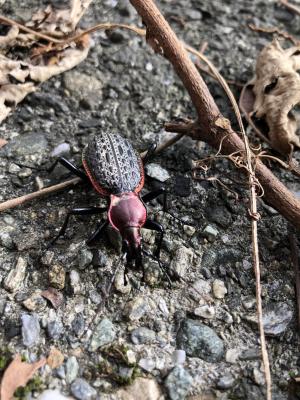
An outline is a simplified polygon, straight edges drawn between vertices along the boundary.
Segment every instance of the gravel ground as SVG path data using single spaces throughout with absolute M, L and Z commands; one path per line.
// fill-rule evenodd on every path
M 114 289 L 105 308 L 98 312 L 106 287 L 119 261 L 120 239 L 110 232 L 92 248 L 84 243 L 97 224 L 97 218 L 82 217 L 72 220 L 64 239 L 45 253 L 46 245 L 56 233 L 69 209 L 78 206 L 104 204 L 95 192 L 82 185 L 0 214 L 0 366 L 4 366 L 10 354 L 21 353 L 29 362 L 52 353 L 52 363 L 41 369 L 40 380 L 31 381 L 23 398 L 64 399 L 69 395 L 77 399 L 229 399 L 263 399 L 265 386 L 260 356 L 258 332 L 255 320 L 255 283 L 251 263 L 250 223 L 247 212 L 248 202 L 244 178 L 225 160 L 219 160 L 206 175 L 219 178 L 238 194 L 239 198 L 213 180 L 192 181 L 191 170 L 194 161 L 212 154 L 212 149 L 186 138 L 154 159 L 147 169 L 145 192 L 163 186 L 167 187 L 169 211 L 163 214 L 161 202 L 153 201 L 148 209 L 150 215 L 166 227 L 162 258 L 175 278 L 172 289 L 168 287 L 156 263 L 146 259 L 146 283 L 142 284 L 140 271 L 130 272 L 130 285 L 124 286 L 122 274 L 117 275 Z M 44 84 L 38 92 L 29 96 L 0 127 L 0 135 L 9 142 L 2 150 L 0 162 L 0 199 L 4 200 L 36 190 L 41 183 L 45 186 L 65 180 L 69 174 L 60 166 L 49 175 L 45 169 L 61 154 L 80 166 L 81 151 L 90 138 L 100 130 L 119 132 L 130 140 L 138 150 L 144 150 L 151 142 L 168 138 L 162 124 L 177 117 L 193 116 L 193 110 L 187 94 L 167 61 L 154 54 L 141 39 L 128 32 L 118 31 L 108 34 L 103 32 L 93 35 L 94 43 L 87 60 L 75 69 Z M 157 3 L 181 39 L 198 49 L 207 40 L 207 54 L 228 81 L 245 82 L 252 77 L 255 59 L 259 51 L 272 38 L 249 31 L 247 23 L 277 26 L 295 35 L 300 34 L 300 18 L 283 9 L 273 0 L 236 1 L 162 0 Z M 259 210 L 262 216 L 259 232 L 265 327 L 272 374 L 274 399 L 286 399 L 291 377 L 299 375 L 299 337 L 297 329 L 293 270 L 290 260 L 287 223 L 277 212 L 260 201 Z M 106 21 L 141 24 L 129 1 L 106 0 L 92 5 L 82 21 L 83 26 Z M 1 6 L 2 14 L 27 20 L 36 7 L 48 1 L 6 0 Z M 232 112 L 222 91 L 216 83 L 206 78 L 214 97 L 225 114 L 232 118 Z M 276 173 L 295 193 L 300 190 L 298 180 L 273 166 Z M 145 245 L 154 248 L 155 234 L 143 231 Z M 44 296 L 52 298 L 52 303 L 40 294 L 50 288 Z

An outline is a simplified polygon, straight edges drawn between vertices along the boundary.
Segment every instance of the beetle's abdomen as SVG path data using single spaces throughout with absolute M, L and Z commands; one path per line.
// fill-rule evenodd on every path
M 129 141 L 117 134 L 101 133 L 91 139 L 83 153 L 83 165 L 95 189 L 103 195 L 116 194 L 127 192 L 133 192 L 137 193 L 142 189 L 144 182 L 144 175 L 142 162 L 139 155 L 132 146 Z

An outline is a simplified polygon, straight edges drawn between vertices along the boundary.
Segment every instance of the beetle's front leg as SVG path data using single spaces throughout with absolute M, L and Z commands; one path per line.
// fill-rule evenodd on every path
M 153 200 L 158 197 L 158 196 L 163 195 L 163 211 L 166 211 L 167 209 L 167 192 L 165 188 L 161 188 L 150 192 L 143 196 L 142 197 L 142 201 L 145 203 L 147 203 Z
M 79 168 L 63 157 L 60 157 L 52 164 L 50 168 L 47 169 L 47 170 L 50 174 L 54 169 L 58 163 L 59 163 L 75 175 L 82 179 L 83 181 L 87 183 L 91 183 L 87 175 L 81 170 Z

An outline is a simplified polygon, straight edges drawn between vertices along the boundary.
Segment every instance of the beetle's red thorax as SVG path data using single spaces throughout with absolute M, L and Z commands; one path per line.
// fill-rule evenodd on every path
M 133 192 L 129 192 L 127 193 L 123 193 L 119 195 L 110 195 L 110 206 L 108 212 L 108 218 L 111 224 L 114 228 L 122 233 L 126 228 L 130 227 L 134 227 L 141 228 L 144 224 L 146 220 L 147 214 L 146 209 L 143 203 L 137 194 Z

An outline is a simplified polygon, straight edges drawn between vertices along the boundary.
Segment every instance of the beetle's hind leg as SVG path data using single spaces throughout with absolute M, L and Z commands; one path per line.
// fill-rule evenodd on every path
M 152 143 L 148 148 L 145 155 L 143 159 L 143 164 L 146 165 L 152 159 L 155 154 L 156 149 L 157 147 L 157 143 Z
M 47 170 L 50 174 L 52 172 L 58 163 L 59 163 L 75 175 L 82 179 L 84 182 L 89 183 L 90 183 L 90 181 L 88 177 L 85 173 L 85 172 L 81 170 L 76 166 L 72 163 L 63 157 L 61 157 L 57 159 Z
M 89 238 L 86 242 L 87 245 L 91 245 L 93 241 L 98 240 L 102 235 L 107 226 L 108 226 L 109 222 L 108 220 L 102 220 L 95 231 Z

